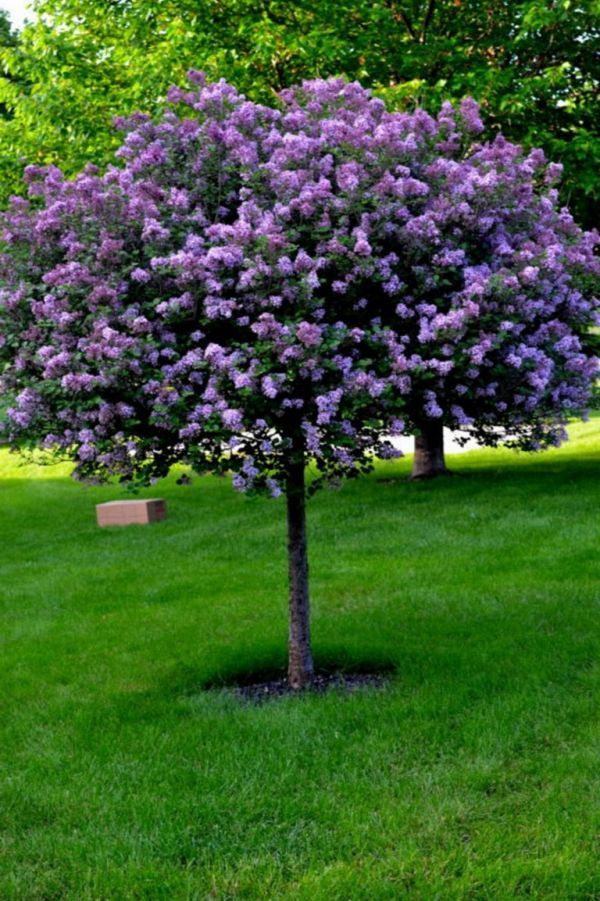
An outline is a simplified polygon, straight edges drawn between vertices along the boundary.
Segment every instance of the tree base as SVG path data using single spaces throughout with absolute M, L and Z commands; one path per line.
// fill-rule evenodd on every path
M 237 696 L 244 700 L 259 704 L 271 699 L 289 696 L 297 696 L 309 693 L 321 694 L 332 689 L 338 690 L 348 693 L 364 688 L 381 688 L 385 683 L 384 675 L 377 673 L 364 673 L 330 674 L 317 674 L 302 688 L 293 688 L 287 678 L 275 679 L 265 682 L 260 682 L 237 686 L 236 691 Z
M 424 472 L 412 473 L 409 477 L 409 481 L 420 481 L 431 480 L 440 477 L 450 477 L 456 475 L 452 470 L 445 468 L 446 469 Z

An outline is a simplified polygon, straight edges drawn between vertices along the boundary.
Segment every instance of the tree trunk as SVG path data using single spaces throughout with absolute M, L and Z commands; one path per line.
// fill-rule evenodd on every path
M 449 473 L 445 463 L 444 448 L 443 423 L 441 419 L 424 421 L 420 426 L 420 434 L 415 437 L 415 452 L 411 480 L 432 478 Z
M 305 466 L 304 452 L 303 447 L 298 449 L 289 465 L 286 484 L 288 539 L 289 593 L 289 645 L 288 682 L 293 689 L 299 690 L 311 683 L 314 675 L 314 667 L 310 642 L 310 615 L 305 503 L 305 484 L 304 480 Z

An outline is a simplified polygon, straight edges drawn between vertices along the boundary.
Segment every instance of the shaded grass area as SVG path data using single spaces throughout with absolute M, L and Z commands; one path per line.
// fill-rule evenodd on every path
M 410 460 L 381 465 L 369 478 L 316 496 L 309 505 L 315 650 L 318 664 L 326 668 L 393 668 L 384 688 L 285 699 L 261 706 L 246 705 L 218 685 L 257 671 L 270 673 L 285 665 L 286 598 L 283 502 L 237 496 L 226 480 L 205 478 L 184 489 L 168 479 L 146 495 L 167 497 L 170 519 L 150 527 L 98 530 L 93 504 L 120 496 L 118 488 L 86 489 L 67 480 L 65 469 L 22 468 L 3 451 L 0 455 L 0 897 L 31 899 L 260 899 L 537 898 L 600 898 L 600 729 L 598 719 L 600 695 L 600 418 L 572 429 L 573 440 L 561 450 L 527 458 L 503 451 L 479 451 L 452 458 L 458 477 L 425 483 L 406 482 Z

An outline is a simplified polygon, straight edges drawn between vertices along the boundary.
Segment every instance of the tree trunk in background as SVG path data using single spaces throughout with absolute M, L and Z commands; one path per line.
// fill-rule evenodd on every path
M 424 421 L 420 426 L 420 434 L 415 437 L 415 449 L 413 467 L 411 476 L 412 480 L 433 478 L 450 472 L 445 465 L 444 448 L 443 423 L 441 419 Z
M 313 681 L 314 667 L 310 643 L 310 615 L 305 503 L 305 462 L 303 448 L 296 448 L 296 455 L 289 465 L 286 485 L 288 540 L 289 594 L 289 645 L 288 682 L 293 689 L 302 689 Z

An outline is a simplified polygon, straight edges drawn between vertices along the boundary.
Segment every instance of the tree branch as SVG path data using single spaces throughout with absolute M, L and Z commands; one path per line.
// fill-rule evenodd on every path
M 267 18 L 275 24 L 285 27 L 289 27 L 291 24 L 296 26 L 300 25 L 299 21 L 292 6 L 286 11 L 290 13 L 291 21 L 273 10 L 272 5 L 268 0 L 262 0 L 261 6 Z
M 435 10 L 436 0 L 429 0 L 428 6 L 421 30 L 419 41 L 422 45 L 425 41 L 427 32 L 432 20 Z
M 388 5 L 394 19 L 402 21 L 412 39 L 416 41 L 419 39 L 410 19 L 402 8 L 397 8 L 393 0 L 389 0 Z

